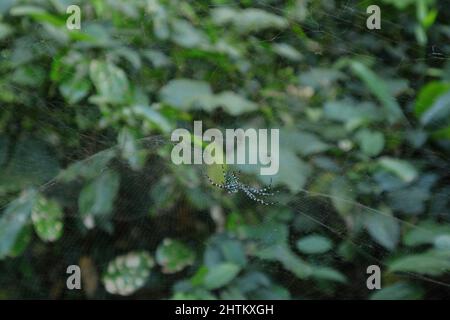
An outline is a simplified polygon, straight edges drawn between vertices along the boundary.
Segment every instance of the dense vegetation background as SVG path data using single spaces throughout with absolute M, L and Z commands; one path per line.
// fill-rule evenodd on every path
M 0 298 L 184 298 L 203 299 L 396 298 L 400 299 L 449 298 L 450 272 L 449 176 L 450 124 L 450 2 L 441 0 L 326 1 L 292 0 L 241 1 L 109 0 L 76 1 L 60 0 L 2 0 L 0 4 Z M 241 195 L 228 196 L 207 183 L 202 166 L 176 166 L 171 163 L 169 137 L 172 129 L 191 126 L 194 120 L 203 120 L 205 128 L 281 128 L 280 171 L 274 178 L 278 205 L 262 206 Z M 382 270 L 382 290 L 371 291 L 366 288 L 366 267 L 376 263 Z M 66 268 L 75 264 L 82 268 L 83 290 L 66 289 Z M 382 30 L 366 29 L 366 7 L 372 3 L 381 6 Z M 71 4 L 81 5 L 82 30 L 66 29 L 66 7 Z M 243 182 L 263 187 L 256 168 L 244 167 Z M 211 167 L 206 171 L 220 182 L 221 168 Z

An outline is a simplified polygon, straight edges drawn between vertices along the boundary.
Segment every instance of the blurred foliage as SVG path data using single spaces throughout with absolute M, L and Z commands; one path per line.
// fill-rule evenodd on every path
M 381 0 L 382 30 L 366 30 L 366 1 L 252 0 L 233 1 L 117 0 L 70 1 L 66 0 L 2 0 L 0 4 L 0 189 L 0 298 L 106 298 L 128 296 L 139 298 L 230 299 L 366 298 L 381 299 L 449 298 L 450 244 L 450 161 L 450 35 L 448 1 L 416 0 Z M 242 196 L 227 196 L 210 186 L 195 166 L 174 166 L 170 161 L 170 145 L 165 143 L 174 128 L 191 126 L 193 120 L 202 120 L 207 128 L 280 128 L 280 171 L 273 181 L 288 205 L 264 207 Z M 67 265 L 81 265 L 84 291 L 70 291 L 65 288 Z M 382 291 L 370 292 L 366 287 L 366 267 L 376 263 L 382 268 Z M 78 3 L 82 10 L 82 30 L 66 29 L 66 7 Z M 257 177 L 257 168 L 243 166 L 244 179 L 260 185 L 269 181 Z M 324 197 L 306 197 L 304 190 Z M 218 168 L 208 168 L 212 177 Z

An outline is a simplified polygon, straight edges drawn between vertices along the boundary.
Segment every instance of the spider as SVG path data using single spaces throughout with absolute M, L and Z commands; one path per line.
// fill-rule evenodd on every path
M 244 184 L 239 181 L 239 177 L 240 171 L 236 172 L 234 171 L 226 172 L 223 166 L 222 167 L 223 175 L 224 179 L 224 183 L 222 184 L 215 183 L 210 177 L 206 175 L 209 181 L 212 185 L 220 188 L 225 190 L 229 193 L 237 193 L 240 189 L 248 197 L 252 200 L 260 203 L 266 205 L 270 205 L 275 203 L 272 202 L 267 202 L 263 200 L 256 197 L 257 196 L 272 196 L 275 194 L 269 191 L 271 190 L 272 179 L 268 187 L 261 189 L 255 188 Z

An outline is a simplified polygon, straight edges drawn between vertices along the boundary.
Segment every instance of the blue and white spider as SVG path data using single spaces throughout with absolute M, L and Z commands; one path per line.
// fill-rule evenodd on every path
M 275 194 L 271 191 L 270 193 L 272 180 L 268 187 L 260 189 L 254 187 L 248 186 L 240 182 L 238 176 L 239 178 L 240 171 L 237 172 L 237 175 L 235 171 L 226 172 L 223 166 L 222 167 L 223 174 L 224 180 L 224 184 L 219 184 L 215 182 L 208 176 L 207 177 L 209 181 L 212 185 L 220 188 L 225 190 L 229 193 L 237 193 L 240 189 L 248 197 L 252 200 L 260 203 L 266 205 L 270 205 L 275 203 L 271 202 L 267 202 L 261 199 L 257 198 L 257 196 L 272 196 Z

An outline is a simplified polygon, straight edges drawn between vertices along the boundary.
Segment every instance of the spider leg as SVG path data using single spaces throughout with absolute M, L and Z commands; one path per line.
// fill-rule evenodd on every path
M 266 196 L 272 196 L 275 194 L 272 192 L 265 192 L 265 189 L 261 189 L 251 188 L 249 191 L 257 195 Z
M 222 163 L 222 171 L 224 179 L 226 178 L 226 171 L 224 166 Z
M 270 182 L 268 186 L 262 189 L 261 191 L 267 191 L 272 189 L 272 181 L 273 183 L 272 178 L 270 178 Z
M 266 189 L 258 189 L 254 187 L 247 187 L 248 191 L 254 194 L 266 196 L 270 196 L 274 195 L 274 193 L 268 192 L 266 192 Z
M 271 187 L 272 185 L 272 177 L 270 180 L 270 184 L 266 187 L 260 189 L 253 187 L 248 187 L 249 191 L 258 195 L 267 196 L 273 196 L 274 194 L 280 192 L 277 190 L 273 192 Z
M 270 203 L 263 201 L 265 200 L 259 199 L 251 192 L 245 187 L 241 187 L 241 191 L 242 189 L 246 195 L 252 200 L 260 203 L 264 205 L 270 205 L 275 203 Z
M 257 190 L 263 193 L 260 194 L 271 195 L 275 195 L 273 194 L 278 193 L 281 191 L 277 190 L 273 190 L 272 192 L 272 189 L 268 188 L 265 188 Z
M 222 189 L 226 189 L 224 185 L 220 184 L 219 184 L 215 182 L 207 175 L 206 176 L 208 179 L 211 185 L 212 184 L 214 186 L 218 187 Z
M 272 179 L 271 177 L 269 185 L 266 187 L 260 190 L 260 191 L 264 192 L 273 190 L 272 189 Z M 279 193 L 279 190 L 276 190 L 272 192 L 272 196 L 275 193 Z
M 252 191 L 253 192 L 258 192 L 262 194 L 267 192 L 270 191 L 271 191 L 272 179 L 270 180 L 270 184 L 266 187 L 259 189 L 254 187 L 250 188 Z M 270 194 L 266 194 L 269 195 L 273 195 L 271 192 Z
M 242 189 L 246 195 L 251 199 L 255 201 L 257 201 L 257 199 L 254 195 L 254 194 L 250 192 L 247 188 L 243 187 L 241 187 L 241 191 Z

